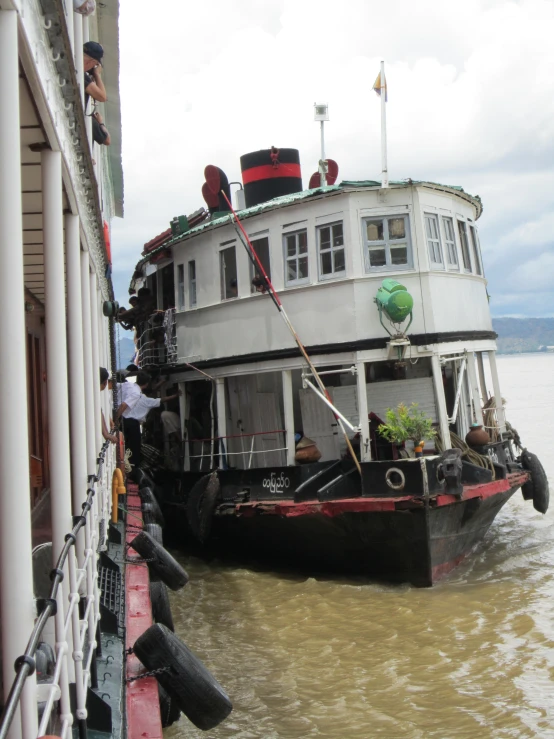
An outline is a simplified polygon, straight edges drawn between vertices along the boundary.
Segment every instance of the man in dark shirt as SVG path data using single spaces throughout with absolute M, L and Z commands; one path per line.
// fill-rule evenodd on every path
M 100 43 L 89 41 L 83 45 L 84 63 L 84 69 L 85 109 L 89 96 L 99 102 L 107 102 L 107 93 L 101 76 L 102 62 L 104 51 Z

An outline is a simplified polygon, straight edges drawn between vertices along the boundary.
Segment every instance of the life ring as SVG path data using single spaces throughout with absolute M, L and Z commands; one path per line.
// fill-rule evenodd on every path
M 167 551 L 145 531 L 140 531 L 132 541 L 130 545 L 143 559 L 147 560 L 149 570 L 153 571 L 165 584 L 173 590 L 178 590 L 186 585 L 188 581 L 188 575 L 178 562 L 174 559 L 172 555 Z
M 229 698 L 223 689 L 203 664 L 174 633 L 161 624 L 153 624 L 135 642 L 133 651 L 148 671 L 166 669 L 155 676 L 170 697 L 174 698 L 181 711 L 200 729 L 209 730 L 221 723 L 230 713 L 233 707 Z
M 169 696 L 162 686 L 158 682 L 158 693 L 162 728 L 166 728 L 170 726 L 180 719 L 181 712 L 175 700 Z
M 159 544 L 163 547 L 163 531 L 161 526 L 157 523 L 147 523 L 144 526 L 144 530 Z
M 171 611 L 169 597 L 166 585 L 161 580 L 151 579 L 149 587 L 152 611 L 152 616 L 155 623 L 161 623 L 173 632 L 174 630 L 174 624 Z
M 139 495 L 141 499 L 143 514 L 148 512 L 149 516 L 145 516 L 145 521 L 148 517 L 148 523 L 158 523 L 162 528 L 165 524 L 164 516 L 153 491 L 150 487 L 139 488 Z
M 217 471 L 204 476 L 198 480 L 189 492 L 186 509 L 186 513 L 189 526 L 194 536 L 201 542 L 206 541 L 210 533 L 212 517 L 220 487 Z
M 548 480 L 544 469 L 540 461 L 536 455 L 524 449 L 521 455 L 521 463 L 524 469 L 530 472 L 531 479 L 522 486 L 522 492 L 524 499 L 532 499 L 534 508 L 545 515 L 549 506 L 549 489 Z

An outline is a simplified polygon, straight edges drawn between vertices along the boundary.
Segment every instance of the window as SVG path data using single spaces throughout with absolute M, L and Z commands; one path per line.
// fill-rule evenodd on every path
M 179 264 L 177 268 L 177 288 L 178 286 L 177 305 L 178 309 L 181 310 L 185 308 L 185 287 L 184 268 L 184 264 Z
M 431 214 L 425 214 L 425 228 L 429 255 L 431 266 L 438 266 L 443 267 L 443 260 L 439 232 L 438 216 Z
M 471 239 L 473 250 L 474 259 L 476 272 L 480 275 L 483 275 L 482 263 L 480 251 L 479 241 L 476 228 L 474 226 L 470 226 Z
M 317 228 L 319 259 L 319 274 L 321 279 L 345 275 L 345 256 L 343 230 L 343 224 L 340 222 L 324 226 Z
M 268 237 L 263 237 L 251 241 L 252 244 L 268 278 L 271 279 L 269 247 L 269 241 Z M 263 277 L 260 269 L 258 265 L 250 262 L 251 293 L 264 292 L 263 285 Z M 256 280 L 256 284 L 252 284 L 252 280 Z
M 221 299 L 229 299 L 238 297 L 237 267 L 236 262 L 236 254 L 235 245 L 221 250 L 220 254 Z
M 456 269 L 459 269 L 458 255 L 455 240 L 455 236 L 452 218 L 443 216 L 442 220 L 444 232 L 444 238 L 448 265 Z
M 467 233 L 466 223 L 462 221 L 458 221 L 458 226 L 461 246 L 462 252 L 463 263 L 465 271 L 471 272 L 471 261 L 468 242 Z
M 375 270 L 400 269 L 412 266 L 412 259 L 409 235 L 409 223 L 408 216 L 395 216 L 391 217 L 364 218 L 364 239 L 366 251 L 365 257 L 366 271 Z
M 285 281 L 286 285 L 299 284 L 307 282 L 309 277 L 308 268 L 308 256 L 307 233 L 306 229 L 293 233 L 289 233 L 284 236 L 285 252 Z
M 188 277 L 189 307 L 191 308 L 196 307 L 197 303 L 196 276 L 196 271 L 195 260 L 191 260 L 188 264 Z

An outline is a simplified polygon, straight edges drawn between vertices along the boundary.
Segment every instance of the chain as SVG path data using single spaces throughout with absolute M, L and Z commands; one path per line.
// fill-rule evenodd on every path
M 126 681 L 128 683 L 145 678 L 150 677 L 157 677 L 157 675 L 163 674 L 168 672 L 172 669 L 167 666 L 159 668 L 149 671 L 145 672 L 133 677 L 127 678 Z

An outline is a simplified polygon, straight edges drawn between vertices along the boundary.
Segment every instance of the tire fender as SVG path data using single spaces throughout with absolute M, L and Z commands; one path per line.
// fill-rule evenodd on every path
M 185 586 L 188 581 L 188 575 L 178 562 L 174 559 L 172 555 L 166 550 L 145 531 L 140 531 L 133 540 L 130 545 L 143 559 L 147 560 L 149 570 L 159 577 L 167 586 L 173 590 L 178 590 Z
M 162 624 L 167 627 L 170 631 L 174 632 L 174 624 L 172 616 L 168 592 L 165 584 L 159 580 L 151 580 L 149 588 L 152 610 L 153 622 Z
M 220 490 L 220 486 L 217 471 L 204 476 L 198 480 L 189 492 L 186 509 L 187 518 L 191 531 L 195 537 L 199 541 L 203 543 L 208 539 L 211 529 L 211 522 L 217 499 Z
M 155 677 L 184 714 L 200 729 L 209 730 L 221 723 L 230 713 L 233 707 L 229 698 L 223 689 L 203 664 L 174 633 L 161 624 L 153 624 L 134 643 L 134 652 L 148 670 L 166 669 Z
M 536 455 L 524 449 L 521 455 L 521 462 L 524 469 L 530 472 L 532 487 L 526 482 L 522 488 L 522 492 L 525 499 L 527 495 L 531 495 L 533 501 L 533 505 L 536 510 L 544 514 L 547 512 L 549 505 L 549 487 L 546 473 L 540 461 Z

